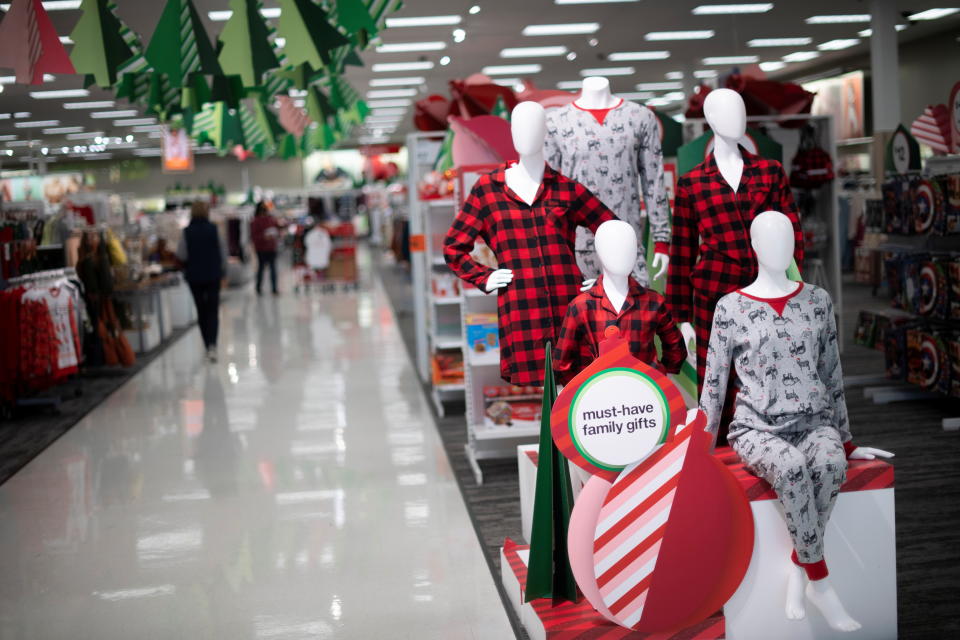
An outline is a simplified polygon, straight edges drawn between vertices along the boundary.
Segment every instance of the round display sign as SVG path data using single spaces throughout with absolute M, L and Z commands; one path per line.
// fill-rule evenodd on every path
M 904 174 L 908 172 L 910 167 L 910 148 L 909 141 L 905 132 L 901 130 L 896 132 L 892 141 L 892 151 L 894 168 L 897 173 Z
M 670 409 L 667 398 L 658 384 L 645 373 L 629 368 L 612 368 L 600 372 L 585 381 L 580 387 L 570 406 L 568 421 L 571 438 L 578 452 L 593 465 L 606 470 L 617 470 L 643 459 L 667 439 L 670 421 Z

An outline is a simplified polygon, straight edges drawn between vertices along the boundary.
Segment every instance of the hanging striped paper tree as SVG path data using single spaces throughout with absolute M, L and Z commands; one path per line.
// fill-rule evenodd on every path
M 88 87 L 91 83 L 103 88 L 111 88 L 117 83 L 120 66 L 134 56 L 134 52 L 124 37 L 122 31 L 124 27 L 113 11 L 109 0 L 82 0 L 80 8 L 82 13 L 80 18 L 70 35 L 75 44 L 70 54 L 70 59 L 78 73 L 88 75 Z
M 0 66 L 14 69 L 17 83 L 28 84 L 43 84 L 45 74 L 72 74 L 76 72 L 40 0 L 13 0 L 0 25 Z
M 192 136 L 198 145 L 210 144 L 216 148 L 219 154 L 224 155 L 234 146 L 244 144 L 244 139 L 242 126 L 236 110 L 231 109 L 223 102 L 207 103 L 201 111 L 194 117 L 192 125 Z
M 218 61 L 225 74 L 240 76 L 244 87 L 250 89 L 262 86 L 265 76 L 270 70 L 278 68 L 280 64 L 270 40 L 271 31 L 260 12 L 263 4 L 258 0 L 231 0 L 230 5 L 233 12 L 219 36 L 218 40 L 221 45 Z
M 288 63 L 295 66 L 304 63 L 310 64 L 313 68 L 318 69 L 331 63 L 333 53 L 337 48 L 351 44 L 349 40 L 332 25 L 325 10 L 311 0 L 281 0 L 281 14 L 277 30 L 278 35 L 286 40 L 285 51 L 288 59 Z
M 263 159 L 276 153 L 279 140 L 283 136 L 283 131 L 279 124 L 275 115 L 267 109 L 261 101 L 255 98 L 244 100 L 240 110 L 240 120 L 245 142 L 245 147 L 259 158 Z
M 204 29 L 202 21 L 191 0 L 168 0 L 146 51 L 146 58 L 155 72 L 165 75 L 173 87 L 180 88 L 186 84 L 193 73 L 215 76 L 223 75 L 216 53 Z

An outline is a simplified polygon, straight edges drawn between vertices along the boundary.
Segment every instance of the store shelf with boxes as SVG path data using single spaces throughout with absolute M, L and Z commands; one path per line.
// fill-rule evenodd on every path
M 960 156 L 928 158 L 924 172 L 890 173 L 881 187 L 882 199 L 868 201 L 866 219 L 870 242 L 857 253 L 858 281 L 873 283 L 876 292 L 882 286 L 891 306 L 884 310 L 860 310 L 854 336 L 856 344 L 884 352 L 886 381 L 866 387 L 865 394 L 879 404 L 907 400 L 943 397 L 960 398 Z M 944 419 L 944 428 L 960 429 L 960 420 Z

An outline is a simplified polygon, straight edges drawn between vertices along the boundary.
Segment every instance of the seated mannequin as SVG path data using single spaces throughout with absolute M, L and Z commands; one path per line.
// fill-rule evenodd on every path
M 604 330 L 612 324 L 620 329 L 620 335 L 629 341 L 631 353 L 640 360 L 670 373 L 678 373 L 687 355 L 682 336 L 671 316 L 664 299 L 659 293 L 644 287 L 630 276 L 637 259 L 637 236 L 631 224 L 617 220 L 603 223 L 596 232 L 595 247 L 602 270 L 601 278 L 590 288 L 573 299 L 569 305 L 558 339 L 554 367 L 561 382 L 565 384 L 590 364 L 599 354 L 599 344 L 604 338 Z M 658 364 L 654 338 L 657 334 L 661 338 L 662 354 Z
M 728 377 L 733 366 L 741 385 L 728 435 L 729 442 L 749 470 L 771 484 L 780 500 L 794 546 L 787 590 L 786 615 L 791 620 L 805 617 L 804 593 L 833 629 L 853 632 L 861 627 L 845 610 L 829 578 L 823 553 L 825 527 L 847 471 L 846 458 L 863 459 L 892 456 L 889 452 L 852 445 L 848 424 L 833 307 L 829 294 L 817 286 L 790 281 L 785 274 L 794 250 L 794 230 L 791 221 L 783 213 L 768 211 L 757 215 L 750 228 L 751 242 L 758 259 L 758 277 L 752 284 L 722 297 L 717 304 L 710 338 L 700 404 L 707 417 L 709 431 L 716 433 L 722 412 Z

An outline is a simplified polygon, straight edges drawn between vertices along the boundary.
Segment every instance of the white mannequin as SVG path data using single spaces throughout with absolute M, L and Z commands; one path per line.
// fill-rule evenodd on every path
M 742 155 L 738 145 L 746 133 L 746 110 L 742 97 L 735 91 L 724 88 L 711 91 L 704 100 L 704 116 L 714 135 L 713 155 L 722 176 L 729 186 L 736 192 L 740 186 L 744 163 Z M 694 345 L 690 352 L 695 354 L 696 336 L 692 323 L 685 322 L 680 325 L 681 332 L 688 346 Z
M 529 205 L 536 201 L 541 186 L 546 165 L 543 150 L 547 132 L 545 110 L 538 102 L 526 101 L 517 105 L 511 113 L 511 129 L 513 144 L 519 156 L 519 162 L 505 170 L 505 180 L 507 185 L 518 197 Z M 509 269 L 497 269 L 488 278 L 485 284 L 485 289 L 488 293 L 507 286 L 513 281 L 513 271 Z
M 613 309 L 619 313 L 625 304 L 629 289 L 629 277 L 636 262 L 638 253 L 636 232 L 629 223 L 618 220 L 613 220 L 602 223 L 595 235 L 595 249 L 602 267 L 604 292 Z
M 742 290 L 746 294 L 762 298 L 781 298 L 795 292 L 801 284 L 788 279 L 786 273 L 792 259 L 795 243 L 793 226 L 788 217 L 778 211 L 767 211 L 758 215 L 750 225 L 751 243 L 758 260 L 758 278 Z M 849 632 L 860 629 L 861 625 L 846 612 L 828 576 L 820 580 L 808 581 L 805 571 L 791 562 L 789 569 L 785 610 L 787 618 L 793 620 L 803 619 L 806 614 L 804 595 L 820 612 L 832 629 Z M 883 450 L 866 447 L 858 447 L 849 455 L 849 459 L 873 459 L 877 457 L 890 458 L 893 454 Z

